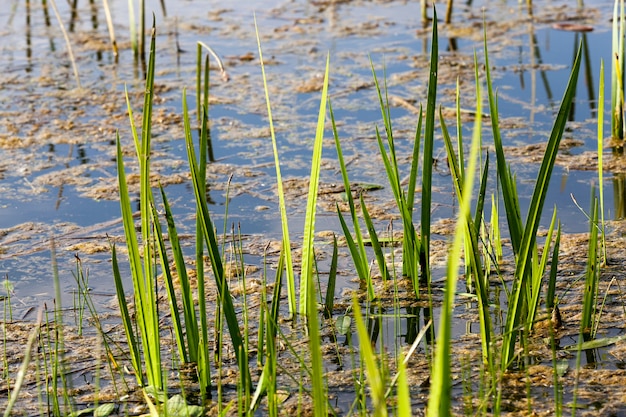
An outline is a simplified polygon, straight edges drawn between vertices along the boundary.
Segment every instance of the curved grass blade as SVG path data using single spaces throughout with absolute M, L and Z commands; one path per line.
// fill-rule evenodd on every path
M 428 417 L 443 416 L 449 416 L 451 409 L 451 397 L 452 381 L 450 373 L 451 337 L 454 303 L 460 263 L 460 256 L 464 238 L 468 233 L 468 227 L 471 231 L 471 200 L 478 163 L 478 158 L 480 151 L 482 111 L 482 99 L 478 88 L 476 116 L 467 170 L 464 176 L 459 211 L 456 224 L 454 239 L 448 255 L 447 276 L 445 287 L 443 305 L 441 311 L 440 321 L 431 378 L 430 393 L 428 402 L 427 413 Z
M 300 304 L 299 311 L 301 315 L 308 315 L 309 309 L 307 303 L 316 297 L 309 297 L 308 291 L 316 286 L 309 284 L 314 281 L 314 273 L 313 269 L 314 257 L 314 243 L 315 221 L 318 192 L 325 121 L 326 108 L 327 104 L 330 54 L 327 54 L 326 66 L 315 137 L 313 148 L 313 154 L 311 164 L 311 171 L 309 179 L 309 187 L 305 217 L 302 253 L 302 260 L 300 284 Z
M 374 293 L 363 238 L 353 198 L 349 179 L 343 155 L 332 108 L 331 100 L 329 98 L 329 113 L 331 121 L 336 150 L 344 184 L 344 187 L 352 221 L 356 242 L 353 238 L 341 212 L 338 205 L 336 205 L 338 215 L 355 267 L 359 279 L 367 285 L 368 296 L 370 300 L 374 298 Z
M 366 206 L 362 194 L 360 197 L 360 203 L 363 215 L 364 220 L 366 224 L 370 239 L 373 250 L 375 254 L 381 275 L 384 280 L 389 280 L 390 278 L 389 272 L 386 263 L 382 249 L 374 226 Z
M 549 139 L 541 166 L 539 171 L 529 209 L 518 255 L 513 289 L 508 301 L 508 309 L 506 325 L 503 336 L 502 361 L 502 366 L 505 370 L 512 362 L 514 355 L 517 332 L 521 324 L 521 311 L 524 304 L 524 293 L 527 287 L 527 281 L 531 275 L 533 265 L 532 258 L 533 254 L 536 250 L 536 236 L 548 190 L 551 174 L 569 113 L 570 108 L 574 95 L 580 67 L 582 46 L 582 42 L 578 50 L 563 99 Z
M 263 58 L 259 34 L 255 16 L 254 20 L 261 68 L 266 102 L 268 113 L 268 118 L 275 164 L 277 187 L 277 192 L 279 200 L 279 210 L 281 218 L 281 222 L 283 243 L 286 249 L 285 256 L 288 296 L 288 303 L 290 316 L 294 316 L 297 311 L 296 300 L 295 279 L 292 258 L 287 214 L 286 213 L 286 207 L 278 150 L 271 108 Z

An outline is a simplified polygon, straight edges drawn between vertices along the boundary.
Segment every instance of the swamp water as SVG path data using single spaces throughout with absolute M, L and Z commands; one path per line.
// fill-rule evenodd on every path
M 252 1 L 242 5 L 224 2 L 165 0 L 165 12 L 159 2 L 147 2 L 157 21 L 157 45 L 152 170 L 166 189 L 181 234 L 191 253 L 195 210 L 186 159 L 180 102 L 183 88 L 188 88 L 190 108 L 195 109 L 195 51 L 198 40 L 208 44 L 223 58 L 228 81 L 213 67 L 210 100 L 211 145 L 207 198 L 218 232 L 222 231 L 227 203 L 226 233 L 241 224 L 248 290 L 260 284 L 265 253 L 273 263 L 278 256 L 281 229 L 272 152 L 253 22 L 255 11 L 263 47 L 293 241 L 301 241 L 313 138 L 327 50 L 331 57 L 330 94 L 351 181 L 360 185 L 380 233 L 390 228 L 401 230 L 375 138 L 375 125 L 382 125 L 370 67 L 370 57 L 380 77 L 385 66 L 398 156 L 408 174 L 418 106 L 426 100 L 431 29 L 422 24 L 419 2 L 395 1 L 305 2 Z M 127 1 L 109 1 L 120 53 L 114 57 L 101 2 L 78 1 L 74 14 L 63 1 L 58 4 L 75 56 L 81 85 L 78 89 L 63 37 L 51 9 L 48 26 L 40 1 L 12 1 L 0 13 L 2 23 L 0 57 L 0 270 L 7 280 L 13 319 L 5 315 L 1 405 L 8 397 L 7 376 L 14 376 L 40 304 L 51 310 L 54 297 L 51 248 L 54 241 L 65 319 L 72 327 L 66 345 L 76 411 L 92 403 L 100 352 L 80 365 L 98 339 L 85 313 L 82 336 L 76 335 L 78 309 L 76 258 L 88 273 L 90 294 L 111 338 L 123 341 L 111 273 L 109 238 L 123 246 L 115 167 L 115 131 L 122 137 L 131 192 L 139 193 L 124 92 L 126 86 L 138 121 L 143 100 L 143 74 L 130 49 Z M 596 101 L 600 59 L 609 68 L 612 4 L 597 1 L 580 9 L 568 2 L 536 2 L 531 11 L 515 2 L 455 4 L 451 26 L 440 23 L 438 98 L 449 126 L 454 125 L 454 88 L 459 77 L 465 126 L 470 127 L 475 104 L 473 50 L 482 64 L 482 31 L 484 18 L 507 155 L 517 176 L 523 213 L 528 203 L 533 183 L 579 41 L 585 36 L 587 43 L 575 103 L 553 174 L 546 207 L 557 206 L 564 231 L 557 288 L 564 324 L 558 336 L 563 347 L 577 342 L 588 229 L 587 220 L 571 197 L 587 210 L 591 185 L 596 181 Z M 609 266 L 602 271 L 600 291 L 608 294 L 599 332 L 603 337 L 623 335 L 626 300 L 619 285 L 624 273 L 623 238 L 626 185 L 620 149 L 605 149 L 605 206 L 609 227 Z M 579 412 L 603 415 L 626 413 L 626 356 L 622 342 L 589 353 L 580 374 Z M 554 408 L 551 352 L 539 334 L 528 347 L 530 362 L 524 371 L 512 373 L 503 383 L 503 412 L 551 414 Z M 455 413 L 471 413 L 480 383 L 474 364 L 480 353 L 475 302 L 458 297 L 453 345 L 459 356 L 454 363 Z M 437 129 L 434 172 L 432 265 L 434 303 L 441 301 L 446 256 L 457 208 L 443 146 Z M 334 204 L 343 202 L 341 176 L 329 129 L 324 144 L 316 241 L 322 282 L 328 269 L 333 232 L 342 235 Z M 347 414 L 355 397 L 347 336 L 333 337 L 333 325 L 322 328 L 330 397 L 339 414 Z M 407 350 L 423 322 L 420 304 L 411 305 L 406 285 L 399 283 L 402 311 L 384 310 L 384 319 L 370 331 L 392 353 Z M 346 249 L 341 246 L 334 317 L 349 312 L 352 291 L 360 287 Z M 428 395 L 428 350 L 421 346 L 409 362 L 413 408 L 422 412 Z M 114 386 L 102 373 L 101 396 L 119 405 L 118 413 L 132 413 L 141 398 L 120 399 L 125 385 Z M 14 411 L 30 414 L 42 413 L 36 376 L 31 377 Z M 573 354 L 561 349 L 557 352 L 569 367 L 562 375 L 565 403 L 571 401 L 574 383 Z M 280 382 L 291 395 L 283 406 L 288 414 L 299 406 L 298 385 L 284 375 Z M 579 33 L 560 30 L 564 21 L 592 27 L 593 32 Z M 234 375 L 224 376 L 227 397 L 234 396 Z M 234 269 L 233 291 L 240 309 L 242 301 Z M 286 360 L 284 374 L 302 372 Z M 251 293 L 246 302 L 259 304 L 258 293 Z M 502 270 L 511 274 L 514 266 L 503 261 Z M 545 210 L 543 227 L 549 224 L 551 210 Z M 487 148 L 491 128 L 484 126 Z M 495 190 L 495 175 L 488 186 Z

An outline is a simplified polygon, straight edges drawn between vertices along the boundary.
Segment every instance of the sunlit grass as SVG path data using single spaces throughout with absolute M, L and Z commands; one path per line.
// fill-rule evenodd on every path
M 200 415 L 204 413 L 275 416 L 285 412 L 284 392 L 298 399 L 296 414 L 308 412 L 325 417 L 336 413 L 328 372 L 331 364 L 350 373 L 350 413 L 364 415 L 411 415 L 415 391 L 411 360 L 419 354 L 429 359 L 421 373 L 429 377 L 428 416 L 446 416 L 461 401 L 453 390 L 454 364 L 464 360 L 462 373 L 470 379 L 464 389 L 477 398 L 464 404 L 466 413 L 499 413 L 504 375 L 517 365 L 527 377 L 526 407 L 530 408 L 529 345 L 533 325 L 542 319 L 542 299 L 548 316 L 558 311 L 557 282 L 561 226 L 554 208 L 542 249 L 536 239 L 544 214 L 544 204 L 580 66 L 579 52 L 539 170 L 526 221 L 522 219 L 516 178 L 506 160 L 485 39 L 485 74 L 475 55 L 475 106 L 471 144 L 466 150 L 462 133 L 460 88 L 457 83 L 456 142 L 437 103 L 438 39 L 436 14 L 433 22 L 428 87 L 424 117 L 421 104 L 408 157 L 411 162 L 403 167 L 396 147 L 385 73 L 379 78 L 371 64 L 383 128 L 372 127 L 380 154 L 381 171 L 386 175 L 402 227 L 402 237 L 378 231 L 382 223 L 370 215 L 370 203 L 363 192 L 353 195 L 330 97 L 331 57 L 327 56 L 310 166 L 309 186 L 301 245 L 292 245 L 287 208 L 269 92 L 258 31 L 257 36 L 278 195 L 278 214 L 282 229 L 281 251 L 276 259 L 264 255 L 262 286 L 259 299 L 249 295 L 251 281 L 246 275 L 242 228 L 232 226 L 227 237 L 227 206 L 223 234 L 219 237 L 206 196 L 209 139 L 209 64 L 202 52 L 211 49 L 199 42 L 196 91 L 197 142 L 184 91 L 182 95 L 183 127 L 196 215 L 194 251 L 191 263 L 179 238 L 180 224 L 162 186 L 155 197 L 150 179 L 151 137 L 156 45 L 153 28 L 148 64 L 141 133 L 136 130 L 129 97 L 127 103 L 140 178 L 138 227 L 127 182 L 121 137 L 115 137 L 120 205 L 133 286 L 131 299 L 127 299 L 117 246 L 112 245 L 112 267 L 122 323 L 126 337 L 128 360 L 115 358 L 89 296 L 87 278 L 77 266 L 78 297 L 75 305 L 79 330 L 88 309 L 109 358 L 129 362 L 140 392 L 150 415 Z M 455 231 L 448 244 L 445 281 L 433 290 L 430 254 L 433 200 L 433 153 L 437 136 L 443 137 L 457 206 Z M 331 128 L 350 218 L 336 206 L 345 245 L 335 237 L 327 248 L 314 236 L 324 136 Z M 599 308 L 599 257 L 604 227 L 602 191 L 598 203 L 594 201 L 590 215 L 588 263 L 581 314 L 579 351 L 586 347 L 583 334 L 595 339 L 606 296 Z M 50 397 L 55 416 L 72 407 L 63 359 L 63 339 L 49 327 L 44 329 L 44 347 L 51 362 L 44 365 L 47 390 L 62 393 Z M 479 325 L 475 359 L 461 359 L 454 348 L 455 302 L 466 296 Z M 395 338 L 406 336 L 398 323 L 415 303 L 429 312 L 413 343 L 382 338 L 380 329 L 392 316 Z M 338 263 L 346 252 L 351 258 L 351 277 L 363 284 L 338 311 L 335 296 Z M 563 380 L 558 371 L 556 331 L 551 327 L 548 340 L 552 356 L 555 410 L 560 414 L 563 408 Z M 483 149 L 484 76 L 496 156 L 495 163 Z M 191 365 L 200 396 L 194 399 L 177 374 L 186 365 Z M 506 280 L 499 268 L 506 255 L 516 267 L 512 282 Z M 602 129 L 598 127 L 599 180 L 602 185 Z M 322 265 L 319 254 L 332 247 L 330 261 Z M 503 249 L 502 235 L 510 237 L 512 254 Z M 297 260 L 295 248 L 301 249 L 300 277 L 297 281 Z M 500 291 L 506 295 L 507 304 L 502 311 L 498 305 Z M 500 230 L 500 204 L 504 204 L 505 229 Z M 58 304 L 52 322 L 63 327 Z M 500 328 L 493 323 L 506 313 L 506 321 Z M 228 264 L 234 264 L 235 278 L 225 272 Z M 165 347 L 166 334 L 172 334 L 172 347 Z M 187 269 L 195 262 L 195 283 Z M 231 292 L 233 280 L 242 288 L 239 293 Z M 10 312 L 10 298 L 5 299 L 5 318 Z M 499 181 L 494 191 L 489 188 L 494 177 Z M 11 388 L 18 393 L 21 383 L 18 379 Z M 358 350 L 351 338 L 358 335 Z M 398 243 L 398 251 L 385 247 Z M 460 291 L 463 270 L 465 287 Z M 287 307 L 280 308 L 283 295 Z M 215 394 L 217 405 L 209 400 Z

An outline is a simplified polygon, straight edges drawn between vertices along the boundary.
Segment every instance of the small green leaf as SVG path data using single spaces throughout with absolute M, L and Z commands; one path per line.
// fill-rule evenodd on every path
M 620 336 L 611 337 L 605 338 L 592 340 L 585 342 L 581 344 L 577 344 L 566 347 L 565 350 L 574 351 L 580 349 L 580 350 L 595 349 L 606 347 L 614 344 L 626 339 L 626 335 L 622 335 Z
M 569 361 L 567 360 L 563 360 L 556 363 L 556 365 L 555 370 L 558 376 L 561 377 L 565 375 L 569 369 Z
M 202 407 L 194 405 L 188 405 L 182 396 L 177 394 L 168 399 L 166 406 L 166 415 L 172 417 L 199 417 L 203 415 L 204 411 Z
M 351 321 L 351 317 L 346 315 L 342 315 L 337 318 L 335 324 L 338 333 L 342 335 L 346 335 L 350 331 Z
M 94 417 L 106 417 L 110 415 L 114 410 L 115 408 L 115 404 L 113 403 L 104 403 L 106 404 L 102 404 L 95 409 L 93 413 Z
M 88 408 L 76 411 L 69 414 L 68 417 L 79 417 L 85 415 L 90 414 L 95 411 L 93 407 L 89 407 L 91 408 Z

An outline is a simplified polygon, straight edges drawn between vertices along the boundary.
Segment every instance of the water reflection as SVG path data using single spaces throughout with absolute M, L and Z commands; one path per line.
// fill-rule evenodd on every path
M 615 173 L 612 179 L 614 200 L 615 220 L 621 220 L 626 218 L 626 173 Z

